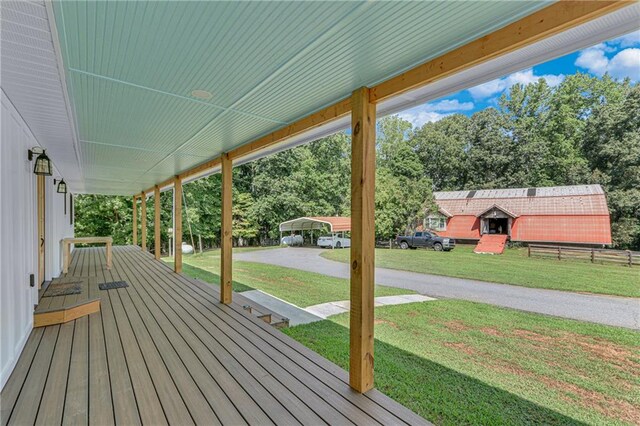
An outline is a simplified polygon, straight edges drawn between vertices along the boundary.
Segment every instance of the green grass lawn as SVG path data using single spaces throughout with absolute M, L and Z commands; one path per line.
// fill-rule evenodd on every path
M 376 249 L 376 266 L 432 274 L 474 279 L 530 287 L 634 297 L 640 297 L 640 268 L 606 264 L 593 264 L 583 261 L 528 258 L 526 249 L 506 249 L 503 255 L 480 255 L 473 253 L 473 245 L 460 245 L 450 252 L 437 252 L 429 250 L 396 250 Z M 349 250 L 330 250 L 321 254 L 326 258 L 343 262 L 349 262 Z
M 240 292 L 257 289 L 289 302 L 300 307 L 305 307 L 322 303 L 350 299 L 348 280 L 329 277 L 319 274 L 271 265 L 251 262 L 233 261 L 233 291 Z M 220 261 L 220 250 L 211 250 L 201 254 L 187 255 L 183 256 L 183 272 L 192 277 L 214 284 L 219 285 Z M 410 290 L 381 286 L 376 286 L 376 296 L 385 296 L 415 293 Z M 250 250 L 251 249 L 234 249 L 234 252 Z M 171 264 L 173 258 L 163 258 Z
M 640 424 L 640 334 L 629 330 L 527 313 L 470 302 L 454 300 L 442 300 L 424 303 L 381 307 L 376 309 L 375 376 L 376 388 L 438 425 L 481 424 L 487 425 L 544 424 Z M 343 314 L 321 322 L 298 326 L 282 331 L 348 370 L 348 315 Z

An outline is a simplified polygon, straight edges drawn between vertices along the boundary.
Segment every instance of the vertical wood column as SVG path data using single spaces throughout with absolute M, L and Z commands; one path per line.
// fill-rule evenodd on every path
M 220 302 L 226 304 L 231 303 L 232 299 L 232 161 L 227 154 L 223 154 L 221 163 L 222 175 L 222 202 L 221 225 L 221 275 Z
M 154 189 L 154 254 L 156 260 L 160 260 L 161 254 L 161 213 L 160 192 L 160 188 L 156 185 Z
M 137 196 L 133 196 L 132 217 L 132 239 L 133 245 L 137 245 L 138 243 L 138 234 L 137 219 L 138 221 L 137 214 Z
M 177 274 L 182 272 L 182 183 L 180 177 L 176 176 L 174 184 L 174 196 L 173 200 L 174 218 L 174 230 L 173 234 L 174 240 L 174 270 Z
M 146 252 L 147 246 L 147 226 L 146 228 L 147 222 L 146 195 L 143 191 L 141 194 L 141 249 Z
M 350 260 L 350 300 L 351 304 L 350 315 L 350 386 L 357 391 L 365 392 L 373 387 L 374 349 L 374 270 L 375 226 L 374 215 L 375 169 L 376 145 L 375 140 L 376 108 L 370 101 L 368 88 L 361 88 L 353 92 L 351 101 L 352 109 L 351 218 L 352 222 Z

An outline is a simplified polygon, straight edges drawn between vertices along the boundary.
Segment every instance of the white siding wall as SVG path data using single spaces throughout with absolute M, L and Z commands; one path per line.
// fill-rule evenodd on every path
M 0 148 L 0 388 L 4 386 L 16 362 L 32 328 L 34 303 L 37 303 L 37 286 L 32 289 L 29 285 L 30 274 L 37 274 L 37 225 L 36 202 L 36 177 L 33 173 L 33 163 L 27 160 L 27 149 L 40 145 L 3 91 L 0 95 L 1 105 L 0 127 L 1 131 Z M 47 279 L 58 276 L 61 270 L 60 238 L 73 235 L 73 228 L 70 224 L 68 210 L 65 216 L 62 201 L 62 194 L 56 194 L 53 179 L 49 176 L 46 180 L 46 213 L 47 217 L 46 232 L 47 239 L 46 254 L 47 259 L 46 274 Z

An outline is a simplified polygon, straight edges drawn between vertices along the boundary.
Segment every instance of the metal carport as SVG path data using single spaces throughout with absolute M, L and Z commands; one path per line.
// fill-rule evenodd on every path
M 283 222 L 279 225 L 280 235 L 280 240 L 282 240 L 282 233 L 287 231 L 291 232 L 298 231 L 304 232 L 306 230 L 312 231 L 322 229 L 326 226 L 329 226 L 330 232 L 333 234 L 339 232 L 346 232 L 351 230 L 351 218 L 347 217 L 330 217 L 324 216 L 322 217 L 302 217 Z M 311 242 L 313 245 L 313 232 L 311 232 Z

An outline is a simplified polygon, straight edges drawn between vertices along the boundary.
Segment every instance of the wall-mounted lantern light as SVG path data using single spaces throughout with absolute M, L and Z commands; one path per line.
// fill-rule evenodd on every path
M 35 175 L 52 176 L 52 167 L 51 162 L 47 155 L 46 156 L 45 150 L 39 147 L 35 147 L 28 151 L 28 156 L 29 162 L 33 160 L 33 154 L 39 154 L 35 161 L 34 172 Z
M 57 187 L 57 193 L 67 194 L 67 186 L 63 179 L 59 181 Z

